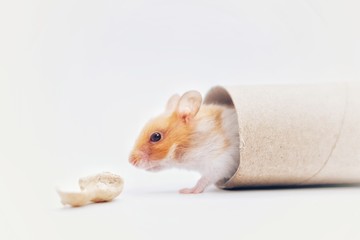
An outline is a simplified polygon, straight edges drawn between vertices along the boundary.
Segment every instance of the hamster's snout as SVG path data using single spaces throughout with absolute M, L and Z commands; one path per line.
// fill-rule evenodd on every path
M 138 161 L 138 159 L 136 158 L 137 157 L 132 154 L 130 155 L 128 161 L 129 159 L 129 163 L 133 164 L 131 165 L 136 165 L 136 164 Z
M 137 151 L 132 152 L 130 156 L 129 157 L 129 161 L 132 165 L 137 166 L 139 165 L 141 161 L 147 161 L 149 157 L 148 156 L 147 154 L 142 151 L 137 150 Z

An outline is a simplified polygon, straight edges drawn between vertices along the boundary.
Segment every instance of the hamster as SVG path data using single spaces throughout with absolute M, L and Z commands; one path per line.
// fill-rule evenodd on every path
M 179 168 L 196 171 L 200 173 L 201 177 L 194 187 L 181 189 L 179 192 L 185 194 L 193 194 L 202 193 L 209 185 L 223 182 L 230 178 L 236 171 L 239 163 L 239 134 L 236 109 L 230 106 L 207 104 L 202 104 L 202 98 L 200 93 L 196 91 L 189 91 L 181 96 L 177 95 L 173 95 L 168 101 L 164 113 L 149 121 L 142 130 L 129 157 L 129 162 L 136 167 L 150 171 L 157 171 L 170 168 Z

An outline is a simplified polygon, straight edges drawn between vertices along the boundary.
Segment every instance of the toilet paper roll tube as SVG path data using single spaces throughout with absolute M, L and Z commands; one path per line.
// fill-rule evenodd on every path
M 243 187 L 328 184 L 347 184 L 360 183 L 360 85 L 355 83 L 338 83 L 336 84 L 302 85 L 252 85 L 221 87 L 215 87 L 210 90 L 205 97 L 205 104 L 220 104 L 234 106 L 238 115 L 240 143 L 239 149 L 240 161 L 236 172 L 230 179 L 217 183 L 218 187 L 227 189 Z

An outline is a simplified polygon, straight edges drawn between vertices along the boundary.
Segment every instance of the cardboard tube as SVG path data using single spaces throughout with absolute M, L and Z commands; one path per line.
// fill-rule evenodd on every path
M 206 96 L 205 104 L 213 103 L 234 106 L 238 115 L 240 143 L 240 161 L 236 173 L 229 180 L 216 184 L 221 188 L 236 188 L 240 187 L 302 185 L 325 184 L 345 184 L 360 183 L 360 88 L 358 84 L 340 84 L 300 85 L 257 85 L 222 87 L 213 87 Z

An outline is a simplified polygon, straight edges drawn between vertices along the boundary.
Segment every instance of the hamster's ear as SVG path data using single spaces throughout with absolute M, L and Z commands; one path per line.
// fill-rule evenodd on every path
M 199 110 L 202 102 L 202 98 L 200 93 L 197 91 L 188 91 L 181 97 L 177 107 L 177 112 L 180 117 L 187 123 L 190 120 L 195 117 Z
M 180 96 L 177 94 L 176 94 L 171 97 L 170 98 L 167 103 L 165 111 L 165 113 L 171 114 L 172 113 L 176 110 L 178 104 L 180 99 Z

